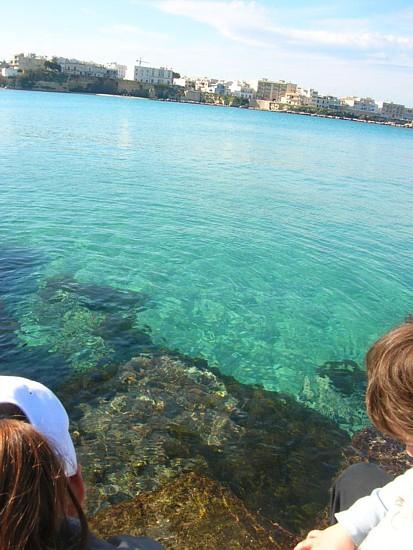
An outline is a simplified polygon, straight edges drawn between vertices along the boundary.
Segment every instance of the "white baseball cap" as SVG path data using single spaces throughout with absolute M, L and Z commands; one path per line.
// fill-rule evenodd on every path
M 69 419 L 66 411 L 59 399 L 52 391 L 40 383 L 25 378 L 12 376 L 0 376 L 0 404 L 6 403 L 15 405 L 24 413 L 28 420 L 40 433 L 44 435 L 58 456 L 62 460 L 66 476 L 73 476 L 77 470 L 77 460 L 73 442 L 69 433 Z

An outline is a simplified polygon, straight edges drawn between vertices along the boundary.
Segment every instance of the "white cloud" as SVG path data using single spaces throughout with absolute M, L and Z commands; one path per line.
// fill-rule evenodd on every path
M 335 30 L 340 22 L 336 20 L 333 29 L 324 21 L 325 28 L 304 29 L 284 26 L 277 21 L 277 12 L 267 10 L 256 1 L 233 0 L 229 2 L 202 0 L 162 0 L 157 5 L 163 11 L 170 14 L 184 16 L 208 25 L 213 28 L 224 37 L 247 45 L 261 47 L 278 47 L 286 42 L 292 44 L 313 47 L 331 47 L 362 51 L 371 50 L 375 51 L 388 48 L 402 50 L 413 49 L 413 38 L 394 34 L 388 34 L 372 31 L 368 26 L 368 20 L 359 21 L 357 32 L 346 32 Z
M 267 19 L 266 11 L 256 1 L 244 1 L 234 0 L 229 2 L 213 1 L 175 0 L 165 0 L 158 3 L 159 8 L 163 11 L 170 14 L 184 16 L 213 27 L 217 31 L 223 36 L 230 39 L 250 45 L 265 45 L 259 36 L 259 32 L 263 30 L 270 30 L 270 25 Z M 256 31 L 258 35 L 251 38 L 249 35 L 252 31 Z

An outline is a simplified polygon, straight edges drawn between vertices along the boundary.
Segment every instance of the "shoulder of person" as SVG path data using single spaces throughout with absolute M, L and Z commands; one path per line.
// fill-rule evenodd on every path
M 129 536 L 127 535 L 113 536 L 105 540 L 97 538 L 92 532 L 89 532 L 88 544 L 87 546 L 88 550 L 164 550 L 163 546 L 151 538 L 143 536 Z M 67 522 L 69 527 L 69 532 L 79 532 L 79 521 L 73 518 L 68 518 Z M 67 532 L 65 537 L 62 532 L 63 539 L 66 544 Z

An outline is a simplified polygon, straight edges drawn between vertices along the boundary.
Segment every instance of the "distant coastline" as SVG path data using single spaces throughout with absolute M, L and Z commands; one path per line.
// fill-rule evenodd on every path
M 289 114 L 312 117 L 351 121 L 361 123 L 395 127 L 400 128 L 413 129 L 413 123 L 404 123 L 393 120 L 379 120 L 371 118 L 361 118 L 349 115 L 349 113 L 307 111 L 300 109 L 281 108 L 276 110 L 264 109 L 244 104 L 223 103 L 219 97 L 214 102 L 210 96 L 203 101 L 195 101 L 186 99 L 179 86 L 146 85 L 133 81 L 96 78 L 72 78 L 66 82 L 44 81 L 28 81 L 25 86 L 20 86 L 12 79 L 5 79 L 0 77 L 0 89 L 23 91 L 66 93 L 72 93 L 111 97 L 118 97 L 132 99 L 147 99 L 157 101 L 192 104 L 193 105 L 207 105 L 217 107 L 227 107 L 282 114 Z

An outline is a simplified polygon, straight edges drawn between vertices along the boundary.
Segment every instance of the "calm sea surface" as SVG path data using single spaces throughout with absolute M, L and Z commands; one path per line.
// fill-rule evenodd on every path
M 243 383 L 261 383 L 267 388 L 301 395 L 304 386 L 317 382 L 317 368 L 327 362 L 349 360 L 362 364 L 365 350 L 380 334 L 413 312 L 412 190 L 413 130 L 290 115 L 112 97 L 8 91 L 0 91 L 0 267 L 1 271 L 0 348 L 1 371 L 29 374 L 55 386 L 68 371 L 105 363 L 102 339 L 89 331 L 101 313 L 81 302 L 59 314 L 47 300 L 47 285 L 56 280 L 72 284 L 87 284 L 90 300 L 111 288 L 139 294 L 143 303 L 123 315 L 134 315 L 134 325 L 150 332 L 153 343 L 206 359 Z M 122 340 L 122 326 L 117 323 L 118 337 Z

